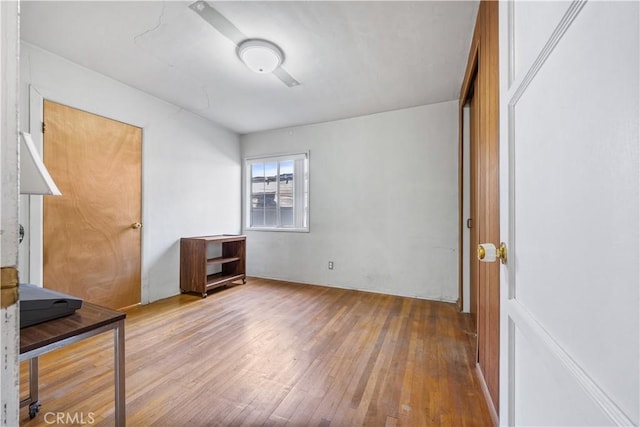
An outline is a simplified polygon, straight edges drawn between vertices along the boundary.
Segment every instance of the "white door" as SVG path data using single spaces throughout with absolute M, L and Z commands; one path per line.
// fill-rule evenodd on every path
M 501 268 L 501 383 L 500 420 L 503 425 L 638 425 L 640 408 L 639 291 L 640 285 L 639 218 L 639 37 L 640 15 L 639 2 L 508 2 L 500 3 L 501 145 L 501 236 L 508 246 L 508 263 Z

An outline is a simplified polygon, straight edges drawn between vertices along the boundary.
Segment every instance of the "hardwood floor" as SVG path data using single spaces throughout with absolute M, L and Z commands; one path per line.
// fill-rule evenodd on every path
M 205 299 L 190 295 L 181 295 L 130 310 L 126 322 L 126 364 L 127 422 L 129 426 L 276 426 L 280 425 L 345 426 L 490 426 L 491 419 L 475 374 L 472 328 L 469 316 L 457 313 L 455 305 L 401 297 L 250 278 L 247 284 L 214 292 Z M 49 426 L 58 412 L 93 425 L 114 425 L 112 334 L 104 334 L 40 357 L 40 414 L 30 421 L 25 407 L 21 409 L 21 426 Z M 27 389 L 26 366 L 23 362 L 21 386 L 24 395 Z

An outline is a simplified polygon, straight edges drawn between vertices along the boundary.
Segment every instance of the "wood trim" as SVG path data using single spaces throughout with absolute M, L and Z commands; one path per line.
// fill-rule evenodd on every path
M 480 365 L 476 363 L 475 369 L 475 373 L 478 380 L 480 384 L 480 387 L 484 397 L 494 426 L 497 427 L 499 426 L 499 418 L 497 413 L 492 402 L 492 399 L 483 374 Z
M 475 74 L 478 64 L 478 58 L 479 52 L 480 40 L 476 33 L 477 33 L 477 28 L 473 38 L 466 67 L 465 74 L 461 88 L 460 97 L 460 108 L 461 110 L 468 100 L 469 90 Z

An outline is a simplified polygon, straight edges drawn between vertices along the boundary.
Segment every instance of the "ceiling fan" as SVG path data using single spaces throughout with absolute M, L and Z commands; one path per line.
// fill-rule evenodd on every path
M 283 83 L 289 87 L 299 86 L 301 84 L 287 72 L 282 66 L 284 59 L 284 55 L 281 49 L 276 45 L 270 41 L 259 39 L 249 39 L 234 25 L 218 11 L 203 0 L 199 0 L 189 6 L 194 11 L 215 29 L 237 46 L 237 53 L 241 60 L 253 71 L 260 73 L 271 73 L 280 79 Z

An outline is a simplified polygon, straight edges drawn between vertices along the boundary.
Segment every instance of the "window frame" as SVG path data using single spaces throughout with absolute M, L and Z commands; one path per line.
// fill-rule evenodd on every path
M 243 175 L 245 183 L 243 190 L 243 200 L 244 213 L 243 224 L 246 231 L 303 232 L 310 232 L 310 227 L 310 151 L 295 152 L 272 155 L 263 155 L 244 157 L 244 171 Z M 294 160 L 294 216 L 294 226 L 282 226 L 280 223 L 280 206 L 279 201 L 276 202 L 277 222 L 275 226 L 251 226 L 252 204 L 252 164 L 261 163 L 277 162 L 279 167 L 280 162 L 288 160 Z M 303 160 L 303 168 L 302 172 L 297 173 L 295 166 L 296 160 Z M 279 190 L 280 174 L 276 173 L 276 201 Z M 296 225 L 298 221 L 299 215 L 302 215 L 302 226 Z M 298 180 L 303 182 L 302 188 L 296 187 Z M 302 209 L 302 214 L 297 213 Z

